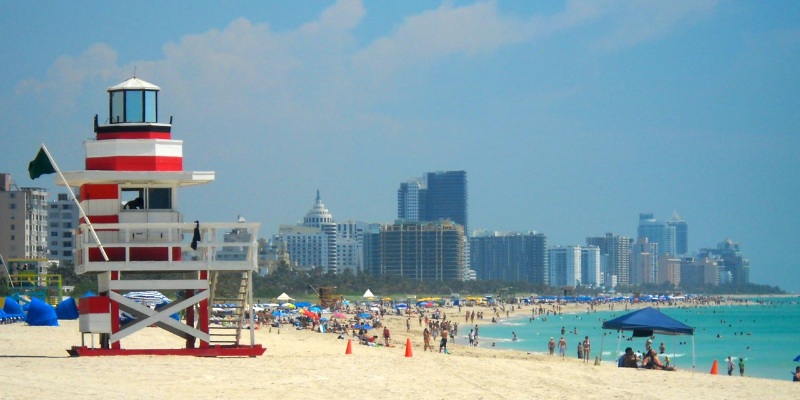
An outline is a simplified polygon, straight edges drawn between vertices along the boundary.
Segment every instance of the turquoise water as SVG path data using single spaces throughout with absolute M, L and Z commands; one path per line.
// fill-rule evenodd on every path
M 661 312 L 694 328 L 695 372 L 709 373 L 714 360 L 718 360 L 720 374 L 727 374 L 727 357 L 732 356 L 736 367 L 734 374 L 738 376 L 738 358 L 744 357 L 746 365 L 745 376 L 784 380 L 791 379 L 791 373 L 799 363 L 792 360 L 800 354 L 800 298 L 762 298 L 764 305 L 749 301 L 748 305 L 710 306 L 687 308 L 660 308 Z M 491 347 L 493 342 L 496 348 L 543 353 L 547 352 L 547 342 L 551 336 L 559 341 L 562 326 L 567 332 L 563 335 L 567 341 L 567 356 L 577 358 L 577 343 L 588 335 L 592 343 L 592 361 L 603 346 L 603 363 L 616 363 L 618 340 L 616 331 L 601 329 L 602 321 L 624 315 L 624 305 L 616 303 L 614 311 L 608 311 L 608 306 L 602 305 L 596 308 L 596 312 L 575 314 L 551 315 L 545 320 L 539 315 L 532 323 L 528 317 L 515 319 L 503 319 L 499 323 L 481 326 L 479 333 L 479 347 Z M 656 350 L 663 341 L 672 364 L 683 370 L 692 370 L 692 336 L 656 335 L 653 340 Z M 629 346 L 636 351 L 644 351 L 646 338 L 635 338 L 629 341 L 626 335 L 619 343 L 620 351 Z M 469 326 L 460 322 L 459 336 L 465 338 L 469 331 Z M 518 340 L 512 341 L 512 332 L 516 332 Z M 459 338 L 459 343 L 463 345 L 466 340 Z M 578 334 L 570 333 L 577 328 Z M 525 307 L 529 313 L 532 307 Z

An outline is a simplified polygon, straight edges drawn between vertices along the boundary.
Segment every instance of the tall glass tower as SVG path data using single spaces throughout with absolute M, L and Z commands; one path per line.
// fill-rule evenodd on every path
M 398 193 L 398 218 L 409 221 L 427 221 L 450 220 L 464 227 L 465 234 L 469 235 L 468 224 L 468 199 L 466 171 L 442 171 L 426 173 L 423 178 L 415 178 L 401 184 Z
M 675 211 L 669 221 L 667 221 L 667 225 L 675 227 L 675 250 L 677 255 L 684 256 L 689 255 L 688 236 L 688 226 L 687 222 L 683 221 Z
M 666 255 L 675 256 L 679 254 L 676 249 L 676 227 L 655 219 L 653 213 L 640 213 L 637 238 L 647 237 L 651 243 L 658 243 L 658 256 Z

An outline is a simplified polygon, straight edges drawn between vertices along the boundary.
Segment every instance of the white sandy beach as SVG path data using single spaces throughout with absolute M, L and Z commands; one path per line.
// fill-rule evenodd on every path
M 31 327 L 21 323 L 0 326 L 0 359 L 5 370 L 0 376 L 0 399 L 170 398 L 177 399 L 233 398 L 238 399 L 262 398 L 471 399 L 605 399 L 614 398 L 637 399 L 756 399 L 800 399 L 800 385 L 787 381 L 709 374 L 706 365 L 693 373 L 689 371 L 670 372 L 616 368 L 610 365 L 585 364 L 576 359 L 454 345 L 449 355 L 422 351 L 421 328 L 413 318 L 411 334 L 406 334 L 405 317 L 385 317 L 390 327 L 395 347 L 370 347 L 353 344 L 352 354 L 345 355 L 346 340 L 337 339 L 337 335 L 315 333 L 308 330 L 261 328 L 256 333 L 256 341 L 267 348 L 265 355 L 257 358 L 204 358 L 168 356 L 68 357 L 66 349 L 81 342 L 77 321 L 60 321 L 61 327 Z M 158 328 L 147 328 L 123 340 L 123 348 L 180 348 L 182 343 L 178 338 Z M 413 357 L 405 357 L 406 338 L 412 338 Z M 449 316 L 460 322 L 456 309 L 446 309 Z M 466 343 L 462 326 L 457 342 Z M 529 306 L 518 312 L 530 314 Z

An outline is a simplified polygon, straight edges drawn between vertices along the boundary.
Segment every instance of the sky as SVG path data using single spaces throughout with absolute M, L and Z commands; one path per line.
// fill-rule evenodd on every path
M 179 207 L 187 221 L 229 222 L 240 216 L 261 224 L 260 237 L 275 235 L 280 224 L 296 224 L 313 205 L 317 189 L 335 219 L 390 223 L 397 217 L 398 184 L 432 171 L 467 170 L 470 228 L 500 231 L 536 231 L 546 234 L 550 245 L 585 244 L 585 238 L 610 232 L 635 238 L 639 212 L 651 212 L 662 221 L 676 213 L 688 223 L 690 249 L 714 247 L 727 238 L 737 241 L 751 264 L 751 281 L 800 293 L 800 248 L 797 244 L 800 194 L 800 1 L 712 1 L 430 1 L 366 2 L 355 0 L 291 2 L 279 1 L 105 2 L 81 1 L 0 2 L 0 172 L 11 173 L 18 187 L 43 187 L 59 193 L 52 174 L 32 182 L 25 169 L 43 142 L 63 171 L 83 169 L 83 142 L 93 138 L 92 117 L 108 115 L 107 88 L 134 76 L 160 86 L 159 116 L 162 123 L 173 117 L 172 138 L 184 140 L 184 170 L 216 171 L 215 183 L 180 190 Z

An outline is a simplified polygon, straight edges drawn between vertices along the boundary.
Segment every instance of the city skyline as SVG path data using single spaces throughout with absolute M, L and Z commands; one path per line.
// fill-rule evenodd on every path
M 18 187 L 42 186 L 55 193 L 52 176 L 29 181 L 25 169 L 41 143 L 46 144 L 63 171 L 83 169 L 83 141 L 93 136 L 93 116 L 108 111 L 107 88 L 134 75 L 161 87 L 159 120 L 173 119 L 173 138 L 185 141 L 185 169 L 216 172 L 215 184 L 181 190 L 181 208 L 186 220 L 235 221 L 237 215 L 262 223 L 264 233 L 283 223 L 294 222 L 307 211 L 309 194 L 319 188 L 337 219 L 390 223 L 396 216 L 397 184 L 423 171 L 462 170 L 469 172 L 469 230 L 544 231 L 552 244 L 582 244 L 585 238 L 611 233 L 636 237 L 637 213 L 650 212 L 665 220 L 676 211 L 691 227 L 689 250 L 712 247 L 728 237 L 741 245 L 751 262 L 750 280 L 800 293 L 800 252 L 793 240 L 800 216 L 794 205 L 800 194 L 797 178 L 800 116 L 793 109 L 800 92 L 800 3 L 781 2 L 765 6 L 755 2 L 681 1 L 664 3 L 602 2 L 413 1 L 385 4 L 345 0 L 310 3 L 246 2 L 235 8 L 205 2 L 189 8 L 178 2 L 139 7 L 133 16 L 127 3 L 51 3 L 46 7 L 0 0 L 0 47 L 11 62 L 0 65 L 0 134 L 5 152 L 0 171 L 12 174 Z M 120 26 L 114 15 L 127 15 L 134 26 Z

